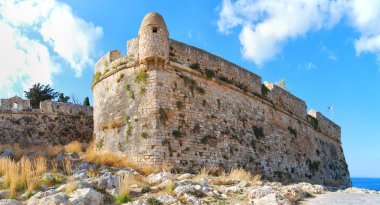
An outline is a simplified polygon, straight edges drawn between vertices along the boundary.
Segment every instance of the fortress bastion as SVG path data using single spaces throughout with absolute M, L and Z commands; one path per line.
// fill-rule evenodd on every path
M 262 83 L 261 77 L 246 70 L 222 58 L 202 50 L 171 39 L 164 20 L 160 14 L 150 13 L 144 17 L 137 37 L 128 41 L 126 56 L 121 56 L 119 51 L 110 51 L 96 63 L 94 79 L 92 86 L 94 97 L 94 133 L 96 148 L 99 152 L 108 151 L 127 156 L 139 163 L 157 165 L 167 163 L 180 170 L 195 171 L 201 167 L 215 165 L 228 170 L 233 167 L 242 167 L 253 172 L 260 172 L 267 179 L 285 181 L 306 181 L 314 183 L 351 185 L 347 166 L 341 144 L 341 128 L 318 112 L 311 110 L 308 115 L 306 103 L 292 94 L 269 82 Z

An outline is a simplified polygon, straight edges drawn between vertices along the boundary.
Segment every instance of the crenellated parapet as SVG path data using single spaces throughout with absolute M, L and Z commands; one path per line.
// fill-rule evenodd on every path
M 210 53 L 198 48 L 170 39 L 169 54 L 170 60 L 178 63 L 186 65 L 193 69 L 204 73 L 211 69 L 215 73 L 215 77 L 229 84 L 233 84 L 240 89 L 246 92 L 249 92 L 260 95 L 261 93 L 261 77 L 243 68 L 220 57 L 216 55 Z
M 263 94 L 264 98 L 269 100 L 269 101 L 273 103 L 273 106 L 277 109 L 282 109 L 286 111 L 300 119 L 306 120 L 307 110 L 307 106 L 305 102 L 292 94 L 288 91 L 283 89 L 275 84 L 268 82 L 264 82 L 265 89 L 264 87 L 263 92 Z
M 329 119 L 319 112 L 316 111 L 312 109 L 309 111 L 308 118 L 308 122 L 319 131 L 339 142 L 341 142 L 341 128 L 335 123 Z

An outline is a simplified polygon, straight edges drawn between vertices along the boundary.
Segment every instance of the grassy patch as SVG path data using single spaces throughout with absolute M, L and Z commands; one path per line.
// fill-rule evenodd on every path
M 191 64 L 189 67 L 194 70 L 200 71 L 200 64 L 196 62 L 196 63 Z
M 125 75 L 124 74 L 120 74 L 117 79 L 117 83 L 118 83 L 123 79 Z
M 207 79 L 211 79 L 215 77 L 215 71 L 211 69 L 207 69 L 206 68 L 205 73 Z
M 137 74 L 134 80 L 135 83 L 146 83 L 148 76 L 148 75 L 145 69 L 140 69 Z
M 179 100 L 179 102 L 178 100 L 176 104 L 178 109 L 178 110 L 182 110 L 183 106 L 183 102 Z
M 199 86 L 198 87 L 197 85 L 196 90 L 199 94 L 204 95 L 205 93 L 205 92 L 204 88 L 203 88 Z
M 141 138 L 146 139 L 149 137 L 148 133 L 144 132 L 143 131 L 140 135 Z
M 296 129 L 289 126 L 288 125 L 288 129 L 290 133 L 291 134 L 295 137 L 297 137 L 297 130 Z
M 202 137 L 200 141 L 202 144 L 208 144 L 211 139 L 215 139 L 215 137 L 211 135 L 206 135 Z
M 172 134 L 176 139 L 182 137 L 182 133 L 183 134 L 178 128 L 178 130 L 174 130 L 173 129 Z
M 262 127 L 252 126 L 253 132 L 254 130 L 254 134 L 256 137 L 256 139 L 261 139 L 265 137 L 263 130 L 263 129 Z
M 96 72 L 94 75 L 93 79 L 93 83 L 94 83 L 98 82 L 102 74 L 100 72 Z
M 161 107 L 159 110 L 159 117 L 160 121 L 164 124 L 167 122 L 168 118 L 167 114 L 165 109 Z
M 220 76 L 219 79 L 224 82 L 228 84 L 232 84 L 233 82 L 229 79 L 223 76 Z
M 129 98 L 134 99 L 135 99 L 134 91 L 132 90 L 130 85 L 128 83 L 125 87 L 126 90 Z
M 270 91 L 263 83 L 261 87 L 261 92 L 263 97 L 266 97 L 267 95 Z
M 104 139 L 100 139 L 96 144 L 96 148 L 99 149 L 101 149 L 103 147 L 104 143 Z
M 318 119 L 315 118 L 311 116 L 309 116 L 310 122 L 310 124 L 314 127 L 312 128 L 317 129 L 318 127 Z

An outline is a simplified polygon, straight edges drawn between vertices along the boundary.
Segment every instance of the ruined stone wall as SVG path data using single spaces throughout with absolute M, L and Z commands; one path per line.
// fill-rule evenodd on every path
M 40 103 L 40 109 L 33 109 L 24 105 L 23 109 L 17 109 L 9 108 L 3 104 L 9 101 L 7 99 L 3 99 L 0 111 L 0 144 L 8 144 L 17 143 L 21 146 L 36 145 L 47 145 L 66 144 L 75 140 L 83 142 L 89 142 L 92 140 L 93 130 L 93 124 L 92 107 L 63 103 L 59 103 L 47 101 Z M 24 103 L 29 103 L 25 99 Z

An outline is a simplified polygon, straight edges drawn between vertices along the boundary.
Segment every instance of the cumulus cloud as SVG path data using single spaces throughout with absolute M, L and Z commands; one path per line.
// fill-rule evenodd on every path
M 365 52 L 375 53 L 380 58 L 380 9 L 380 0 L 317 0 L 313 1 L 307 0 L 239 0 L 232 2 L 229 0 L 223 0 L 222 6 L 219 13 L 218 28 L 220 32 L 227 34 L 231 33 L 235 29 L 240 29 L 239 37 L 242 47 L 241 51 L 244 57 L 252 61 L 259 66 L 278 55 L 282 50 L 283 46 L 290 40 L 304 35 L 310 32 L 333 27 L 343 19 L 347 19 L 350 26 L 360 32 L 360 36 L 355 42 L 355 49 L 358 54 Z
M 74 15 L 71 9 L 67 4 L 61 3 L 55 0 L 46 0 L 42 1 L 34 0 L 27 0 L 23 1 L 13 0 L 0 0 L 0 54 L 2 61 L 0 68 L 1 73 L 0 78 L 0 96 L 4 97 L 8 97 L 15 94 L 22 94 L 21 90 L 25 90 L 35 83 L 53 84 L 53 76 L 58 74 L 68 64 L 75 73 L 77 77 L 81 76 L 82 71 L 87 67 L 93 65 L 93 58 L 96 42 L 101 37 L 103 32 L 101 27 L 98 27 Z

